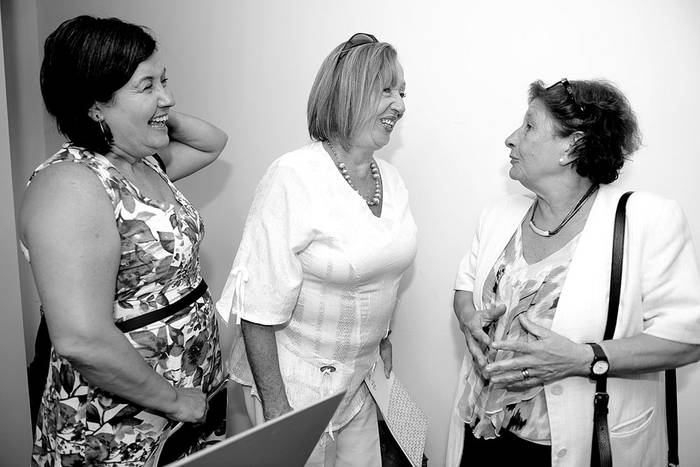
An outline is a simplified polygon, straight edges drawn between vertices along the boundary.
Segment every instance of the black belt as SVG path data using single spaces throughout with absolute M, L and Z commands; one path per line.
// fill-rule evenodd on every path
M 197 287 L 195 288 L 185 296 L 175 302 L 157 310 L 122 321 L 114 324 L 123 332 L 126 333 L 146 326 L 153 323 L 164 319 L 179 312 L 193 303 L 198 299 L 204 295 L 208 288 L 203 278 Z

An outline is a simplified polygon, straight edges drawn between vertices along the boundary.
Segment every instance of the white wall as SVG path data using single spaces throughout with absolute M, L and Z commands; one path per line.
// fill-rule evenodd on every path
M 0 425 L 0 465 L 26 465 L 31 447 L 30 421 L 27 415 L 29 408 L 22 319 L 19 271 L 16 244 L 12 241 L 15 237 L 13 180 L 10 156 L 9 127 L 5 86 L 6 79 L 4 67 L 0 67 L 0 212 L 7 221 L 0 223 L 0 255 L 2 262 L 0 269 L 0 294 L 3 306 L 0 316 L 0 354 L 2 358 L 0 385 L 0 411 L 2 418 Z M 0 64 L 4 63 L 3 50 L 3 35 L 0 33 Z
M 39 89 L 39 71 L 42 54 L 40 44 L 43 40 L 37 30 L 37 6 L 35 0 L 2 0 L 3 28 L 6 75 L 7 107 L 9 116 L 10 144 L 12 163 L 13 190 L 16 209 L 18 212 L 26 181 L 36 166 L 46 158 L 45 130 L 42 98 Z M 33 337 L 39 322 L 39 301 L 30 268 L 26 261 L 20 260 L 19 265 L 20 288 L 24 312 L 25 350 L 30 359 L 33 355 Z M 15 218 L 9 214 L 8 219 Z
M 393 334 L 396 371 L 429 415 L 431 425 L 426 453 L 434 466 L 443 465 L 448 414 L 463 346 L 451 312 L 452 281 L 458 262 L 469 246 L 477 214 L 486 202 L 521 188 L 507 179 L 507 154 L 502 141 L 519 123 L 525 110 L 528 83 L 539 78 L 551 83 L 565 76 L 571 79 L 604 77 L 618 84 L 636 108 L 646 143 L 626 169 L 620 184 L 637 189 L 647 189 L 679 200 L 688 215 L 695 238 L 700 238 L 700 211 L 694 208 L 700 192 L 695 176 L 700 170 L 700 148 L 696 143 L 700 72 L 700 4 L 692 0 L 661 2 L 627 0 L 576 2 L 574 7 L 555 0 L 468 2 L 440 0 L 417 2 L 359 0 L 352 2 L 262 0 L 156 1 L 39 0 L 38 15 L 39 35 L 41 39 L 63 19 L 82 13 L 117 16 L 152 27 L 159 40 L 179 109 L 209 118 L 229 133 L 229 144 L 220 160 L 197 176 L 180 184 L 207 220 L 207 235 L 202 253 L 206 275 L 215 295 L 222 289 L 256 183 L 273 158 L 306 142 L 305 107 L 309 89 L 319 65 L 331 48 L 357 31 L 370 32 L 396 46 L 405 70 L 408 96 L 406 117 L 400 122 L 389 146 L 377 154 L 396 164 L 410 189 L 413 212 L 420 229 L 419 253 L 404 285 Z M 696 367 L 680 371 L 681 457 L 689 466 L 700 459 L 700 447 L 695 440 L 700 403 L 694 395 L 700 388 L 700 370 Z

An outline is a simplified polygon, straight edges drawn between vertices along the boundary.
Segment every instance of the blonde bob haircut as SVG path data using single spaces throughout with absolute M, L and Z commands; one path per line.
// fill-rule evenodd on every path
M 345 41 L 334 49 L 324 60 L 312 86 L 307 107 L 308 128 L 311 139 L 315 141 L 338 140 L 345 150 L 349 150 L 351 139 L 362 126 L 369 122 L 377 108 L 383 89 L 396 87 L 398 82 L 397 55 L 396 50 L 390 44 L 383 42 L 372 42 L 353 47 L 341 54 Z

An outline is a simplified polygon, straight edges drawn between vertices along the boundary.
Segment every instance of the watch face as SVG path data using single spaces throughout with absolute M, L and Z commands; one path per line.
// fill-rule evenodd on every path
M 592 370 L 595 375 L 601 375 L 605 374 L 608 370 L 609 366 L 608 362 L 604 360 L 597 360 L 593 365 Z

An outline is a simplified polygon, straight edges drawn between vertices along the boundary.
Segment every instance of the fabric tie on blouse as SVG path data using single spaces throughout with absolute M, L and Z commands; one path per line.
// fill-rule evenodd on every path
M 240 325 L 241 318 L 244 307 L 245 299 L 245 285 L 249 279 L 249 274 L 247 269 L 240 265 L 233 268 L 230 274 L 224 289 L 224 294 L 216 304 L 216 308 L 219 315 L 227 325 L 232 314 L 236 314 L 236 319 L 235 324 Z M 231 288 L 230 284 L 234 285 Z
M 323 398 L 327 397 L 331 394 L 332 390 L 332 373 L 336 371 L 336 368 L 332 365 L 325 365 L 320 368 L 320 370 L 322 373 L 322 379 L 320 391 Z M 332 440 L 335 441 L 335 438 L 333 432 L 333 424 L 329 423 L 326 428 L 326 431 Z

